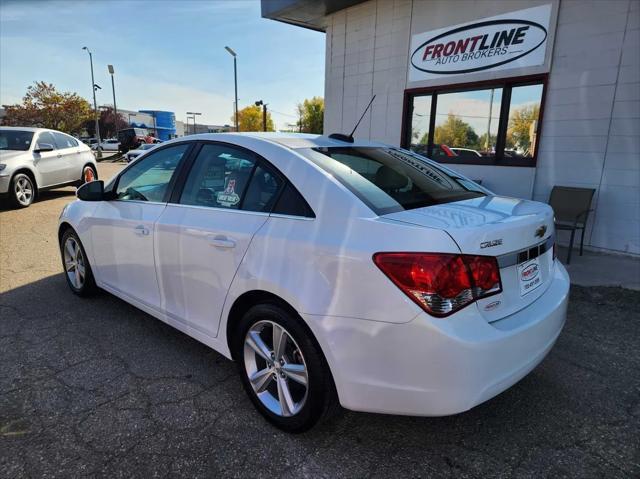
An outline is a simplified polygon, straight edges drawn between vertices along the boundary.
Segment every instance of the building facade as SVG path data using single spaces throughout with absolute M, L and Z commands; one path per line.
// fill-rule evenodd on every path
M 584 244 L 592 248 L 640 255 L 640 46 L 640 0 L 448 0 L 288 1 L 274 2 L 262 1 L 262 16 L 326 32 L 325 133 L 350 132 L 374 94 L 375 100 L 354 136 L 378 140 L 409 148 L 450 166 L 500 194 L 546 202 L 553 185 L 585 187 L 596 190 Z

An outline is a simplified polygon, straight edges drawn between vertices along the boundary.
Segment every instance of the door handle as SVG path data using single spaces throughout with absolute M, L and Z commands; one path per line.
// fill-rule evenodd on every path
M 148 236 L 149 234 L 149 229 L 143 225 L 139 225 L 134 229 L 136 234 L 142 236 Z
M 228 248 L 228 249 L 236 247 L 236 242 L 234 240 L 230 239 L 225 236 L 217 236 L 213 237 L 209 236 L 208 239 L 210 245 L 213 246 L 223 248 Z

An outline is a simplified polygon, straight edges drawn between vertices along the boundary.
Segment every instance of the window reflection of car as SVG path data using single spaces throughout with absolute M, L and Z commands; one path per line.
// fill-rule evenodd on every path
M 456 154 L 461 159 L 473 159 L 482 158 L 483 155 L 476 150 L 468 148 L 463 148 L 453 147 L 449 149 Z
M 125 155 L 127 162 L 130 162 L 138 157 L 147 151 L 158 145 L 153 143 L 151 144 L 146 144 L 141 144 L 141 145 L 135 149 L 128 151 Z

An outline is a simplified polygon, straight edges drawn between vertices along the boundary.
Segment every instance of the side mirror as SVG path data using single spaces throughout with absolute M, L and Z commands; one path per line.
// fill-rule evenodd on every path
M 45 143 L 37 143 L 36 148 L 35 147 L 34 152 L 39 153 L 53 151 L 54 149 L 53 145 Z
M 78 188 L 76 194 L 77 198 L 83 201 L 101 201 L 105 199 L 104 187 L 104 183 L 101 179 L 96 181 L 92 181 L 84 184 Z

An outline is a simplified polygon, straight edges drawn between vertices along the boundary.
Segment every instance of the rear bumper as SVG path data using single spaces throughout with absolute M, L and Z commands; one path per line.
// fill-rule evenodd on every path
M 521 311 L 493 323 L 486 323 L 475 304 L 446 319 L 437 319 L 423 313 L 409 323 L 397 324 L 370 321 L 352 318 L 326 317 L 306 315 L 305 318 L 319 342 L 331 367 L 341 403 L 346 409 L 383 413 L 434 416 L 450 415 L 465 411 L 495 396 L 517 382 L 539 364 L 553 346 L 565 323 L 569 288 L 569 277 L 563 266 L 556 261 L 551 283 L 543 295 Z

